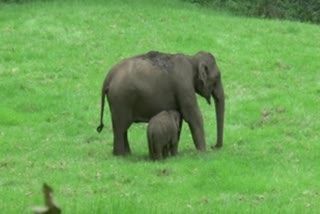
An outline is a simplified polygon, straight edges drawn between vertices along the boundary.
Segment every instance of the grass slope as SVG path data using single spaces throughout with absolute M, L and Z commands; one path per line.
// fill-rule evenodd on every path
M 25 4 L 0 4 L 0 164 L 0 210 L 4 213 L 30 213 L 30 207 L 42 203 L 41 185 L 44 181 L 53 186 L 59 203 L 65 213 L 255 213 L 316 213 L 320 208 L 319 120 L 320 92 L 320 59 L 319 26 L 283 21 L 271 21 L 236 17 L 175 1 L 137 1 L 109 2 L 97 1 L 70 1 L 36 2 Z M 130 157 L 120 158 L 112 156 L 112 134 L 108 108 L 106 108 L 104 131 L 100 135 L 94 131 L 99 122 L 101 84 L 108 69 L 122 58 L 151 50 L 192 54 L 200 50 L 206 50 L 215 54 L 222 73 L 226 96 L 225 146 L 220 150 L 210 150 L 206 153 L 195 152 L 190 133 L 185 123 L 178 157 L 154 163 L 147 160 L 147 147 L 145 133 L 145 124 L 134 125 L 129 132 L 133 153 Z M 215 143 L 216 127 L 213 106 L 208 106 L 203 99 L 199 99 L 205 123 L 208 148 Z

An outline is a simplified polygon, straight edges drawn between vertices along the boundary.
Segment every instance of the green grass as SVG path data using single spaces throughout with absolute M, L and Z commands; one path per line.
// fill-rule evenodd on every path
M 52 186 L 64 213 L 252 213 L 317 213 L 320 208 L 320 152 L 319 117 L 320 95 L 320 60 L 319 26 L 285 21 L 273 21 L 236 17 L 217 11 L 203 9 L 177 1 L 158 2 L 126 1 L 120 3 L 97 1 L 73 1 L 36 2 L 24 4 L 0 4 L 0 200 L 1 213 L 30 213 L 30 207 L 43 203 L 41 188 L 43 181 Z M 222 73 L 226 96 L 225 146 L 220 150 L 210 150 L 205 153 L 195 152 L 188 126 L 184 125 L 178 156 L 159 162 L 152 162 L 147 159 L 147 145 L 145 133 L 145 124 L 134 125 L 129 133 L 133 155 L 123 158 L 112 156 L 112 134 L 108 107 L 105 116 L 105 129 L 100 135 L 95 130 L 99 122 L 101 84 L 109 68 L 123 58 L 149 51 L 156 50 L 173 53 L 180 52 L 192 54 L 200 50 L 206 50 L 215 54 Z M 205 122 L 207 146 L 215 144 L 216 128 L 213 106 L 208 106 L 203 99 L 199 99 Z

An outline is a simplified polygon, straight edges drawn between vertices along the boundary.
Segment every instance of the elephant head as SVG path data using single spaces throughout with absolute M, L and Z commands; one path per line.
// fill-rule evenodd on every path
M 195 73 L 195 87 L 196 93 L 205 98 L 208 104 L 211 104 L 211 95 L 213 98 L 215 103 L 215 107 L 217 124 L 217 142 L 216 147 L 221 147 L 223 143 L 224 114 L 225 106 L 223 85 L 222 84 L 220 71 L 213 55 L 209 53 L 205 52 L 200 52 L 193 56 L 194 62 L 193 60 L 193 65 Z

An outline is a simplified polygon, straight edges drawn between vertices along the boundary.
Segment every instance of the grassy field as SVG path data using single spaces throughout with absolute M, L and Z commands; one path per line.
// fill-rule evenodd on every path
M 205 9 L 177 1 L 129 1 L 104 3 L 100 1 L 73 1 L 63 2 L 58 0 L 23 4 L 0 4 L 0 213 L 31 213 L 31 206 L 43 204 L 41 186 L 44 181 L 54 188 L 58 202 L 65 213 L 178 213 L 317 213 L 320 209 L 320 111 L 320 26 L 284 21 L 275 21 L 235 17 L 222 12 Z M 149 51 L 156 50 L 165 52 L 193 54 L 200 50 L 213 52 L 222 72 L 226 96 L 225 146 L 221 149 L 200 153 L 195 150 L 188 127 L 184 125 L 178 156 L 159 162 L 152 162 L 147 159 L 147 148 L 145 124 L 134 125 L 130 130 L 129 135 L 133 155 L 123 158 L 112 156 L 112 133 L 108 107 L 105 116 L 105 129 L 100 135 L 96 131 L 99 121 L 101 84 L 109 68 L 123 58 Z M 216 126 L 213 106 L 208 106 L 204 100 L 199 98 L 205 124 L 208 147 L 215 143 Z

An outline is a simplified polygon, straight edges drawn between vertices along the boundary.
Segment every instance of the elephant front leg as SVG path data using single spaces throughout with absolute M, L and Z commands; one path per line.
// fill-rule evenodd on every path
M 199 106 L 193 106 L 192 108 L 188 108 L 188 111 L 182 113 L 185 120 L 188 124 L 191 131 L 192 136 L 194 144 L 197 150 L 204 151 L 206 151 L 205 134 L 204 132 L 203 119 L 198 107 Z
M 196 148 L 201 151 L 206 151 L 206 145 L 204 136 L 204 132 L 203 125 L 201 129 L 200 125 L 195 125 L 191 123 L 189 126 L 191 130 L 193 140 Z

